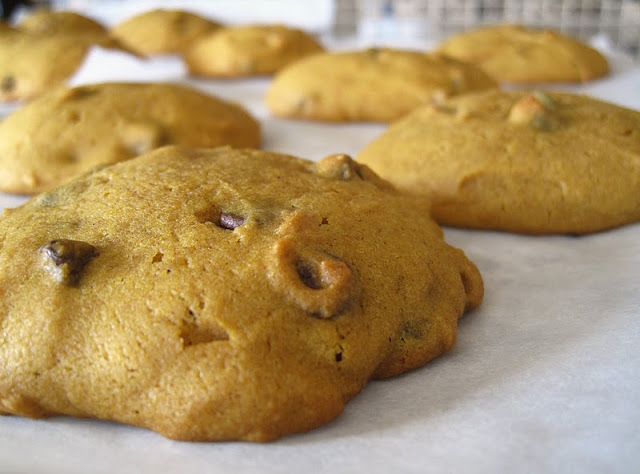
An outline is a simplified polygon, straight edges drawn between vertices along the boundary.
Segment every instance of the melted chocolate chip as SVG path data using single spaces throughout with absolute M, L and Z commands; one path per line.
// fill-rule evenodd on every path
M 221 212 L 219 219 L 218 226 L 225 229 L 232 230 L 244 224 L 245 218 L 241 216 L 223 212 Z
M 64 239 L 58 239 L 51 241 L 40 247 L 39 251 L 43 258 L 45 270 L 58 282 L 72 285 L 77 283 L 84 268 L 94 257 L 98 256 L 96 249 L 93 245 L 80 241 Z
M 302 261 L 298 261 L 296 264 L 296 269 L 299 276 L 302 282 L 308 287 L 315 290 L 323 289 L 323 286 L 319 276 L 314 266 L 306 262 Z

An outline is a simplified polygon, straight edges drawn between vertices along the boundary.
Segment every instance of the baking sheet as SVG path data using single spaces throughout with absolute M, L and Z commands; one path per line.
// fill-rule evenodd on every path
M 582 237 L 558 236 L 538 237 L 445 228 L 447 242 L 463 249 L 482 271 L 486 289 L 484 305 L 460 320 L 458 342 L 453 350 L 421 368 L 388 380 L 371 382 L 338 419 L 310 433 L 291 435 L 265 445 L 240 442 L 188 443 L 168 440 L 150 431 L 107 422 L 60 417 L 37 421 L 16 417 L 0 417 L 0 472 L 56 473 L 283 472 L 431 472 L 438 473 L 555 472 L 606 473 L 640 472 L 640 224 Z M 361 147 L 384 130 L 383 124 L 323 124 L 270 118 L 261 100 L 270 80 L 213 81 L 185 79 L 170 57 L 165 64 L 154 79 L 187 82 L 203 90 L 244 104 L 263 122 L 264 148 L 318 160 L 329 153 L 344 152 L 355 155 Z M 640 68 L 618 59 L 613 77 L 574 89 L 640 110 Z M 0 194 L 1 207 L 17 206 L 26 198 Z M 144 79 L 144 72 L 132 74 L 130 79 Z

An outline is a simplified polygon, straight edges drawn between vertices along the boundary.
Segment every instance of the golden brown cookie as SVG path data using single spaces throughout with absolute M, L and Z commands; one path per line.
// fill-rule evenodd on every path
M 289 64 L 309 55 L 324 51 L 323 46 L 310 35 L 301 30 L 280 25 L 252 25 L 224 28 L 197 41 L 185 52 L 185 60 L 191 74 L 212 77 L 241 77 L 273 74 Z
M 335 418 L 370 378 L 391 376 L 420 365 L 455 345 L 458 316 L 482 302 L 482 277 L 462 252 L 446 244 L 437 225 L 426 215 L 419 201 L 396 192 L 367 169 L 344 155 L 334 155 L 316 164 L 289 156 L 260 151 L 223 148 L 200 150 L 166 147 L 138 158 L 86 175 L 7 213 L 0 219 L 0 289 L 0 317 L 0 412 L 36 417 L 59 414 L 100 418 L 150 428 L 168 437 L 183 440 L 270 440 L 285 434 L 309 430 Z
M 188 87 L 168 84 L 133 84 L 112 83 L 86 86 L 70 89 L 62 88 L 42 96 L 18 110 L 0 123 L 0 189 L 7 192 L 20 193 L 35 193 L 54 187 L 72 177 L 100 165 L 125 160 L 167 144 L 208 147 L 227 145 L 242 147 L 258 147 L 260 142 L 259 124 L 241 107 L 196 91 Z
M 576 39 L 552 30 L 537 30 L 518 25 L 500 25 L 475 29 L 458 34 L 446 41 L 438 48 L 444 54 L 476 64 L 481 67 L 490 75 L 500 82 L 526 83 L 565 82 L 584 82 L 607 75 L 609 70 L 608 63 L 605 57 L 595 49 Z
M 623 108 L 585 96 L 559 93 L 520 92 L 514 93 L 491 91 L 452 99 L 440 105 L 423 107 L 391 126 L 386 132 L 363 149 L 357 158 L 401 189 L 431 197 L 433 217 L 441 223 L 448 225 L 536 234 L 559 233 L 587 233 L 623 225 L 640 220 L 640 112 Z
M 267 106 L 274 115 L 292 118 L 335 121 L 372 121 L 387 122 L 400 117 L 423 104 L 441 100 L 448 96 L 495 87 L 493 80 L 477 67 L 437 54 L 430 54 L 414 51 L 390 49 L 370 49 L 361 51 L 318 54 L 294 63 L 277 74 L 266 96 Z
M 43 35 L 30 34 L 15 30 L 8 34 L 3 32 L 0 36 L 0 102 L 30 99 L 47 91 L 64 84 L 82 64 L 88 52 L 92 46 L 97 45 L 107 48 L 121 49 L 118 43 L 104 34 L 93 34 L 89 33 L 77 34 Z
M 43 8 L 31 12 L 21 20 L 17 27 L 22 31 L 33 34 L 46 35 L 73 34 L 81 33 L 106 34 L 106 28 L 100 23 L 93 19 L 71 11 L 55 11 Z
M 220 24 L 212 20 L 187 11 L 178 10 L 156 9 L 139 14 L 128 19 L 112 28 L 111 32 L 114 37 L 133 51 L 143 55 L 153 55 L 177 53 L 182 53 L 196 40 L 220 28 Z

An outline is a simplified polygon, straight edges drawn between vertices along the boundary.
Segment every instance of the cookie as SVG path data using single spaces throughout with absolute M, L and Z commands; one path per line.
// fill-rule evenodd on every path
M 576 82 L 586 82 L 607 75 L 609 71 L 608 63 L 605 57 L 595 49 L 576 39 L 552 30 L 537 30 L 518 25 L 500 25 L 475 29 L 455 35 L 439 47 L 439 51 L 456 58 L 476 64 L 481 67 L 490 75 L 500 82 L 519 83 Z
M 364 166 L 358 166 L 345 155 L 335 155 L 315 163 L 280 154 L 254 150 L 165 148 L 84 176 L 7 213 L 0 219 L 0 287 L 13 290 L 0 292 L 0 412 L 36 417 L 60 414 L 106 419 L 149 428 L 173 439 L 268 441 L 288 433 L 310 430 L 336 417 L 371 377 L 388 377 L 418 366 L 455 345 L 458 317 L 482 302 L 482 276 L 462 252 L 444 243 L 440 228 L 424 213 L 421 202 L 396 192 Z
M 91 46 L 98 45 L 106 48 L 121 49 L 117 42 L 103 34 L 93 34 L 89 33 L 56 35 L 34 35 L 15 30 L 9 33 L 3 32 L 0 36 L 0 102 L 30 99 L 65 83 L 82 64 Z
M 585 96 L 564 93 L 516 92 L 489 91 L 452 99 L 438 106 L 426 106 L 390 126 L 386 132 L 363 149 L 357 158 L 401 189 L 431 197 L 433 217 L 440 223 L 455 226 L 535 234 L 568 233 L 583 234 L 619 226 L 640 220 L 640 113 Z
M 154 55 L 182 53 L 196 40 L 220 28 L 220 24 L 212 20 L 187 11 L 177 10 L 155 9 L 132 17 L 117 25 L 112 28 L 111 34 L 123 44 L 132 50 L 142 55 Z
M 42 8 L 31 12 L 20 21 L 17 26 L 22 31 L 33 34 L 46 35 L 51 35 L 81 33 L 106 34 L 106 28 L 100 23 L 93 19 L 71 11 L 55 11 Z
M 200 76 L 217 77 L 236 77 L 266 75 L 271 75 L 289 64 L 309 55 L 324 51 L 323 46 L 310 35 L 301 30 L 280 25 L 252 25 L 246 26 L 224 28 L 197 41 L 185 54 L 185 61 L 191 74 Z
M 72 89 L 62 88 L 44 95 L 19 109 L 0 123 L 0 189 L 7 192 L 29 194 L 49 189 L 72 177 L 100 165 L 125 160 L 167 144 L 207 147 L 226 145 L 241 147 L 258 147 L 260 140 L 259 124 L 241 107 L 196 91 L 184 86 L 157 83 L 151 84 L 110 83 L 78 87 Z
M 391 49 L 370 49 L 361 51 L 318 54 L 299 61 L 289 66 L 276 75 L 266 95 L 266 105 L 275 116 L 293 118 L 332 121 L 370 121 L 387 122 L 401 117 L 420 105 L 441 100 L 448 96 L 495 87 L 496 83 L 477 67 L 437 54 L 428 54 L 415 51 Z

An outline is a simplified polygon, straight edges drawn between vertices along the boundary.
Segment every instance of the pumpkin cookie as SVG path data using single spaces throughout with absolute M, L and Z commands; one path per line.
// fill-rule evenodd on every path
M 0 190 L 16 193 L 35 193 L 51 188 L 72 177 L 99 165 L 125 160 L 167 144 L 208 147 L 228 144 L 233 146 L 258 147 L 260 140 L 259 124 L 242 108 L 183 86 L 167 84 L 123 84 L 111 83 L 60 89 L 42 96 L 18 110 L 0 123 Z
M 520 25 L 501 25 L 470 30 L 454 36 L 438 48 L 444 54 L 476 64 L 481 67 L 490 75 L 500 82 L 524 83 L 569 82 L 586 82 L 607 75 L 609 70 L 607 59 L 596 50 L 576 39 L 551 30 L 540 30 L 530 29 Z
M 507 92 L 492 91 L 452 99 L 440 105 L 423 107 L 393 125 L 382 135 L 363 149 L 357 158 L 403 190 L 428 196 L 432 199 L 433 217 L 441 223 L 448 225 L 536 234 L 559 233 L 588 233 L 623 225 L 640 220 L 640 113 L 584 96 L 563 93 Z
M 466 64 L 439 54 L 428 54 L 415 51 L 387 49 L 371 49 L 362 51 L 318 54 L 301 60 L 289 66 L 276 75 L 266 97 L 267 106 L 274 115 L 292 118 L 334 121 L 372 121 L 387 122 L 401 117 L 420 105 L 442 100 L 448 96 L 495 87 L 495 82 L 476 66 Z
M 118 43 L 106 35 L 89 33 L 77 34 L 43 35 L 28 34 L 16 29 L 10 32 L 3 32 L 0 36 L 0 102 L 30 99 L 65 83 L 82 64 L 90 48 L 95 44 L 107 48 L 121 49 Z
M 16 27 L 22 31 L 33 34 L 45 35 L 78 34 L 86 33 L 95 34 L 106 34 L 106 28 L 100 23 L 92 19 L 74 12 L 68 11 L 55 11 L 47 9 L 38 9 L 25 16 L 22 20 Z
M 185 60 L 190 72 L 194 75 L 216 77 L 237 77 L 273 74 L 287 65 L 309 55 L 324 51 L 320 43 L 304 31 L 279 25 L 253 25 L 231 28 L 224 28 L 197 41 L 185 54 Z
M 154 55 L 178 53 L 182 53 L 194 42 L 200 38 L 220 28 L 220 24 L 214 21 L 190 12 L 179 10 L 156 9 L 139 14 L 115 26 L 111 31 L 112 35 L 131 50 L 143 55 Z
M 12 290 L 0 292 L 0 411 L 34 418 L 59 414 L 106 419 L 148 428 L 180 440 L 270 440 L 288 433 L 306 431 L 334 419 L 371 378 L 391 376 L 420 365 L 455 345 L 458 317 L 482 301 L 481 275 L 461 251 L 447 245 L 438 226 L 424 213 L 420 201 L 395 192 L 368 169 L 340 154 L 315 163 L 276 153 L 226 148 L 200 150 L 166 147 L 141 157 L 86 175 L 5 214 L 0 220 L 0 288 Z

